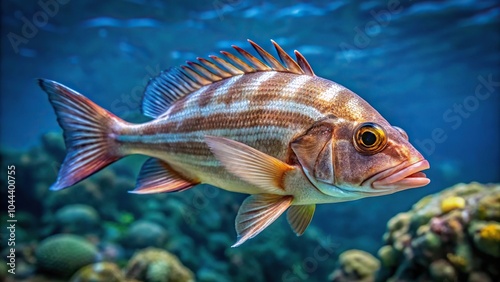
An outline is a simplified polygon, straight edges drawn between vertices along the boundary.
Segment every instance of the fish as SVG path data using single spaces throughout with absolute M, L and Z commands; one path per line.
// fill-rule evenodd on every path
M 287 211 L 287 219 L 296 236 L 302 235 L 311 222 L 317 204 L 334 203 L 390 194 L 427 185 L 431 182 L 422 171 L 430 168 L 429 163 L 410 142 L 407 133 L 399 127 L 393 126 L 367 102 L 346 87 L 316 75 L 308 62 L 300 52 L 294 50 L 295 60 L 271 39 L 278 56 L 274 56 L 252 41 L 248 41 L 260 58 L 237 46 L 232 46 L 238 54 L 224 51 L 218 56 L 214 55 L 165 70 L 148 82 L 143 95 L 142 113 L 153 120 L 140 124 L 129 123 L 94 103 L 83 95 L 58 82 L 40 78 L 37 83 L 46 92 L 63 131 L 67 151 L 56 180 L 50 189 L 56 191 L 72 186 L 114 162 L 128 155 L 139 154 L 149 156 L 140 170 L 135 188 L 131 193 L 142 194 L 185 191 L 203 183 L 229 191 L 249 195 L 242 203 L 236 215 L 235 226 L 237 237 L 235 247 L 256 236 Z

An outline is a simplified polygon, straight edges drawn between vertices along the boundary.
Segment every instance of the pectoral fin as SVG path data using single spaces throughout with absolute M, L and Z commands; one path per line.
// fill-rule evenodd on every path
M 179 174 L 174 171 L 167 163 L 155 158 L 151 158 L 146 161 L 142 167 L 137 180 L 136 188 L 129 193 L 143 194 L 147 194 L 165 192 L 176 192 L 183 191 L 192 187 L 197 184 L 182 178 Z
M 283 184 L 283 177 L 286 172 L 295 168 L 273 157 L 259 151 L 247 145 L 236 141 L 221 137 L 205 136 L 205 141 L 214 155 L 222 164 L 226 170 L 247 182 L 261 188 L 263 193 L 282 194 L 284 189 Z
M 304 232 L 310 223 L 313 217 L 315 210 L 315 204 L 309 205 L 297 205 L 291 206 L 287 213 L 287 219 L 292 228 L 297 236 L 301 236 Z
M 293 200 L 293 196 L 282 196 L 267 194 L 258 194 L 247 197 L 242 204 L 238 212 L 235 225 L 238 237 L 237 242 L 232 247 L 239 246 L 247 240 L 254 237 L 262 231 L 279 217 L 291 204 Z

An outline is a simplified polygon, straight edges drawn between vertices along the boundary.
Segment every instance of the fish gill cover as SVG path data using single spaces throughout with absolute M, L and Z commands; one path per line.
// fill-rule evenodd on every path
M 497 185 L 460 185 L 440 193 L 445 188 L 461 182 L 499 183 L 500 179 L 499 118 L 500 65 L 499 8 L 497 1 L 273 1 L 216 0 L 212 1 L 91 1 L 47 0 L 43 1 L 3 1 L 1 33 L 1 152 L 2 250 L 0 278 L 9 281 L 88 281 L 93 274 L 103 281 L 337 281 L 357 279 L 455 280 L 480 279 L 494 281 L 499 279 L 498 266 L 499 210 Z M 54 79 L 78 91 L 119 117 L 137 123 L 148 121 L 140 112 L 142 95 L 148 81 L 162 70 L 232 49 L 231 44 L 246 48 L 249 37 L 273 55 L 270 39 L 275 40 L 290 55 L 296 50 L 306 57 L 317 75 L 344 85 L 367 101 L 391 123 L 404 129 L 415 147 L 432 166 L 425 174 L 433 181 L 428 186 L 385 196 L 344 203 L 317 206 L 313 221 L 302 237 L 296 237 L 281 219 L 252 240 L 237 248 L 229 248 L 234 242 L 234 219 L 244 196 L 202 184 L 189 191 L 172 194 L 130 195 L 144 157 L 128 157 L 71 188 L 55 192 L 48 190 L 55 180 L 66 151 L 62 134 L 46 96 L 36 85 L 35 79 L 40 77 Z

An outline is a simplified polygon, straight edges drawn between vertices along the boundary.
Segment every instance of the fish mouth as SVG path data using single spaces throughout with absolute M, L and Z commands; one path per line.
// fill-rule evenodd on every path
M 374 189 L 383 192 L 391 191 L 391 193 L 413 188 L 421 187 L 430 183 L 430 181 L 422 171 L 430 168 L 429 162 L 426 160 L 422 160 L 408 165 L 408 162 L 404 162 L 396 166 L 380 172 L 366 180 L 363 184 L 369 185 Z

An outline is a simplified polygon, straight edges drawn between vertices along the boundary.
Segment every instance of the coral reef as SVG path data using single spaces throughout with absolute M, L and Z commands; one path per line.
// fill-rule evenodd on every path
M 384 235 L 385 245 L 378 252 L 382 265 L 377 277 L 379 281 L 500 281 L 500 271 L 497 267 L 500 263 L 500 185 L 483 185 L 476 183 L 470 184 L 458 184 L 433 195 L 428 196 L 416 203 L 410 211 L 398 214 L 387 223 L 387 231 Z
M 378 250 L 378 256 L 381 264 L 369 254 L 358 250 L 350 250 L 341 254 L 337 268 L 330 276 L 330 281 L 433 281 L 437 282 L 470 281 L 500 281 L 500 225 L 500 185 L 482 185 L 474 182 L 469 184 L 458 184 L 433 195 L 426 196 L 412 206 L 411 210 L 398 214 L 388 221 L 387 230 L 383 237 L 385 245 Z
M 92 207 L 87 205 L 79 204 L 71 204 L 73 205 L 68 205 L 61 208 L 55 213 L 53 221 L 55 225 L 54 227 L 57 233 L 70 233 L 74 234 L 83 235 L 90 233 L 97 233 L 99 228 L 100 217 L 96 210 Z
M 500 194 L 499 192 L 495 192 L 488 195 L 485 195 L 483 198 L 479 199 L 477 211 L 478 213 L 478 218 L 484 220 L 493 220 L 500 221 Z
M 194 274 L 180 262 L 176 256 L 161 249 L 151 248 L 147 248 L 136 253 L 130 260 L 126 269 L 126 277 L 148 282 L 185 282 L 194 281 Z
M 116 264 L 108 262 L 101 262 L 85 266 L 77 271 L 71 278 L 68 282 L 124 282 L 125 279 L 123 274 L 120 269 Z
M 371 282 L 375 281 L 375 277 L 376 273 L 380 267 L 380 261 L 370 254 L 364 251 L 358 250 L 349 250 L 340 254 L 337 268 L 329 277 L 329 281 L 336 282 L 347 282 L 352 281 L 367 282 Z
M 75 235 L 61 234 L 54 235 L 42 241 L 36 250 L 36 255 L 38 270 L 41 272 L 62 278 L 68 278 L 79 269 L 84 266 L 95 262 L 98 252 L 94 245 L 90 243 L 83 238 Z
M 462 209 L 465 207 L 466 203 L 464 198 L 460 197 L 448 197 L 450 198 L 446 198 L 441 201 L 441 210 L 444 214 L 445 213 L 449 212 L 455 209 Z
M 468 228 L 469 235 L 473 237 L 474 241 L 474 245 L 481 251 L 496 258 L 500 258 L 500 223 L 492 221 L 476 221 Z
M 131 224 L 124 239 L 123 245 L 133 249 L 138 249 L 145 248 L 149 246 L 156 247 L 160 247 L 164 245 L 166 241 L 167 237 L 166 231 L 163 227 L 156 223 L 148 221 L 143 220 L 139 220 Z

